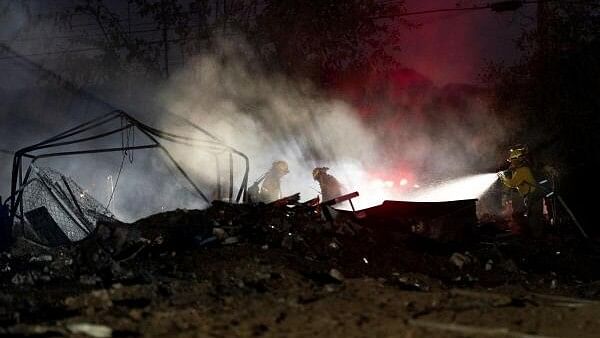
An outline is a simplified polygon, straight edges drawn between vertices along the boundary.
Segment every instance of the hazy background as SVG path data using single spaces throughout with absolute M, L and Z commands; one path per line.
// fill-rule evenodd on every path
M 54 135 L 71 126 L 116 108 L 122 109 L 143 121 L 172 132 L 196 136 L 196 132 L 173 121 L 165 112 L 170 111 L 187 117 L 250 157 L 250 183 L 265 172 L 274 160 L 288 160 L 291 173 L 283 179 L 284 194 L 300 192 L 304 200 L 315 197 L 318 187 L 309 173 L 316 166 L 328 166 L 350 191 L 358 190 L 362 195 L 357 202 L 361 208 L 389 198 L 407 198 L 415 191 L 429 184 L 489 170 L 502 162 L 503 148 L 512 122 L 490 113 L 487 101 L 488 90 L 479 83 L 478 75 L 487 60 L 512 62 L 521 55 L 511 45 L 532 12 L 530 7 L 504 15 L 487 11 L 447 13 L 409 17 L 412 25 L 387 38 L 395 40 L 403 47 L 393 54 L 399 66 L 386 72 L 364 71 L 345 71 L 334 73 L 326 86 L 320 85 L 265 62 L 254 42 L 242 33 L 215 30 L 208 45 L 191 56 L 180 57 L 175 43 L 169 52 L 172 60 L 168 79 L 147 77 L 121 72 L 112 63 L 87 63 L 98 54 L 93 39 L 65 39 L 73 28 L 90 36 L 102 34 L 93 20 L 84 16 L 71 17 L 67 28 L 59 15 L 52 20 L 39 19 L 75 6 L 76 1 L 31 1 L 26 8 L 14 1 L 2 8 L 0 40 L 33 62 L 78 84 L 77 90 L 66 89 L 57 78 L 8 53 L 0 55 L 0 80 L 2 149 L 14 150 Z M 204 206 L 180 177 L 175 176 L 158 151 L 137 151 L 125 163 L 111 208 L 119 217 L 130 220 L 155 212 L 179 207 L 196 208 Z M 62 158 L 38 163 L 57 168 L 72 177 L 103 203 L 108 201 L 123 155 L 115 154 Z M 208 195 L 215 190 L 215 158 L 201 150 L 167 145 Z M 406 1 L 405 11 L 456 7 L 455 1 Z M 6 197 L 9 191 L 11 156 L 2 155 L 1 194 Z M 241 177 L 244 163 L 235 159 L 236 185 Z M 108 2 L 120 14 L 125 10 L 123 2 Z M 91 76 L 88 71 L 91 64 L 107 67 Z M 105 143 L 120 144 L 122 136 L 116 136 Z M 480 3 L 464 1 L 458 5 L 466 7 Z M 143 135 L 136 135 L 136 145 L 143 144 Z M 110 75 L 110 82 L 94 78 Z M 101 100 L 89 99 L 88 91 Z

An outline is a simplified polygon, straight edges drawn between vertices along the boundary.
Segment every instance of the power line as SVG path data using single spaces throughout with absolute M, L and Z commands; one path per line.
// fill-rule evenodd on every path
M 49 36 L 43 37 L 42 36 L 26 38 L 16 39 L 9 41 L 8 40 L 0 41 L 4 43 L 11 42 L 23 42 L 41 40 L 65 39 L 91 38 L 92 37 L 103 37 L 106 35 L 99 33 L 90 34 L 86 35 L 84 34 L 78 35 L 72 34 L 74 35 L 53 36 Z M 164 29 L 151 28 L 153 29 L 148 29 L 132 31 L 129 33 L 145 33 L 162 31 Z M 175 27 L 171 27 L 168 29 L 173 30 L 178 29 Z M 194 28 L 199 26 L 189 26 L 190 28 Z
M 101 33 L 86 34 L 86 31 L 84 31 L 80 34 L 74 34 L 55 36 L 41 36 L 21 38 L 16 38 L 12 40 L 4 40 L 0 42 L 4 43 L 13 42 L 22 42 L 42 40 L 63 39 L 71 39 L 95 37 L 102 37 L 106 34 Z M 127 34 L 138 33 L 159 32 L 164 30 L 164 28 L 149 28 L 147 29 L 143 29 L 127 32 Z M 133 24 L 132 26 L 140 26 L 157 25 L 157 22 L 146 22 L 142 23 Z M 204 25 L 199 21 L 197 24 L 186 26 L 191 29 L 201 27 Z M 169 30 L 176 30 L 179 28 L 175 26 L 171 26 L 166 28 Z M 95 26 L 98 24 L 94 23 L 92 24 L 81 25 L 83 26 Z M 192 20 L 189 21 L 192 23 L 197 23 Z M 69 26 L 72 28 L 77 26 Z M 96 31 L 100 31 L 97 28 Z
M 56 51 L 40 53 L 26 54 L 21 54 L 18 56 L 12 56 L 0 57 L 0 61 L 3 60 L 8 60 L 21 58 L 26 57 L 33 57 L 53 55 L 61 54 L 78 53 L 93 51 L 102 51 L 107 50 L 107 48 L 101 47 L 91 47 L 87 48 L 77 49 L 61 51 Z M 152 41 L 143 42 L 144 45 L 150 45 L 161 44 L 165 42 L 164 40 L 154 40 Z M 169 43 L 175 43 L 190 40 L 192 39 L 188 39 L 181 38 L 179 39 L 170 39 L 166 41 Z M 125 47 L 125 45 L 113 46 L 119 48 Z M 0 42 L 0 49 L 2 49 L 3 42 Z
M 430 14 L 449 12 L 470 11 L 481 10 L 486 9 L 490 9 L 490 5 L 485 5 L 483 6 L 466 7 L 460 8 L 452 8 L 436 9 L 420 11 L 412 12 L 406 12 L 402 13 L 390 14 L 373 17 L 371 18 L 375 19 L 380 19 L 400 17 L 407 16 L 412 16 Z
M 26 54 L 18 56 L 14 56 L 0 57 L 0 60 L 6 60 L 19 58 L 24 57 L 31 57 L 44 56 L 60 54 L 75 53 L 86 52 L 93 51 L 104 50 L 104 48 L 96 47 L 89 47 L 91 48 L 78 49 L 62 51 L 57 51 L 41 53 Z
M 390 14 L 372 17 L 374 19 L 380 19 L 410 16 L 414 16 L 432 14 L 450 12 L 479 11 L 477 10 L 490 10 L 497 12 L 513 11 L 518 9 L 525 5 L 556 2 L 566 3 L 585 4 L 585 0 L 578 1 L 556 0 L 533 0 L 529 1 L 525 0 L 509 0 L 505 1 L 494 2 L 484 5 L 468 7 L 464 7 L 444 8 L 402 13 Z
M 375 19 L 393 18 L 398 17 L 422 15 L 449 12 L 457 12 L 472 11 L 488 9 L 502 8 L 502 6 L 508 5 L 510 9 L 504 9 L 507 10 L 516 9 L 509 6 L 520 5 L 518 6 L 546 2 L 551 2 L 559 0 L 531 1 L 522 1 L 514 0 L 512 1 L 501 1 L 489 4 L 479 6 L 465 7 L 445 8 L 428 10 L 412 12 L 408 12 L 376 16 L 370 18 Z M 32 41 L 37 40 L 54 39 L 85 38 L 90 36 L 88 35 L 65 35 L 63 36 L 35 37 L 29 38 L 16 39 L 10 42 Z M 148 29 L 133 31 L 131 33 L 155 32 L 162 31 L 162 28 L 154 28 L 152 29 Z M 90 24 L 69 25 L 70 29 L 75 28 L 95 26 L 99 24 L 95 23 L 88 23 Z M 145 22 L 131 25 L 132 26 L 140 26 L 157 24 L 154 22 Z M 131 19 L 114 19 L 110 22 L 127 22 Z M 191 14 L 200 13 L 200 11 L 187 11 L 180 14 Z M 95 34 L 92 36 L 103 36 L 103 34 Z M 198 27 L 201 25 L 200 22 L 198 26 L 190 26 L 190 28 Z M 169 29 L 176 29 L 176 27 L 169 27 Z M 88 14 L 84 13 L 79 13 L 82 14 Z
M 468 7 L 434 9 L 421 11 L 399 13 L 370 17 L 373 19 L 382 19 L 409 16 L 425 15 L 430 14 L 453 12 L 458 12 L 475 11 L 489 9 L 496 11 L 502 11 L 515 10 L 524 5 L 560 1 L 558 0 L 539 0 L 528 1 L 510 0 L 508 1 L 500 1 L 484 5 Z M 32 57 L 72 53 L 76 53 L 105 50 L 107 48 L 95 47 L 87 48 L 64 51 L 58 51 L 21 55 L 25 57 Z M 38 39 L 69 38 L 75 38 L 79 37 L 83 38 L 90 37 L 90 35 L 74 35 L 72 36 L 47 37 L 31 38 L 31 40 Z M 130 33 L 143 33 L 164 31 L 164 28 L 149 29 L 133 31 Z M 172 39 L 166 41 L 168 43 L 185 41 L 189 39 L 180 38 L 182 39 Z M 165 39 L 163 40 L 145 42 L 144 44 L 150 44 L 165 43 Z M 7 57 L 0 57 L 1 60 L 15 59 L 14 55 Z M 189 28 L 201 27 L 202 24 L 189 26 Z M 105 34 L 95 34 L 91 36 L 101 37 Z M 197 11 L 183 12 L 189 14 L 197 13 Z M 118 19 L 115 21 L 126 21 L 126 19 Z M 19 41 L 26 41 L 30 39 L 16 40 Z M 138 25 L 151 24 L 149 23 L 142 23 Z M 167 29 L 176 29 L 174 26 Z M 123 45 L 115 47 L 125 47 Z
M 450 12 L 457 12 L 472 11 L 485 10 L 504 11 L 515 10 L 519 8 L 524 5 L 534 4 L 542 2 L 554 2 L 560 0 L 532 1 L 516 1 L 501 1 L 490 3 L 489 4 L 469 7 L 464 7 L 444 8 L 402 13 L 390 14 L 373 17 L 373 19 L 381 19 L 399 17 L 412 16 L 441 13 Z

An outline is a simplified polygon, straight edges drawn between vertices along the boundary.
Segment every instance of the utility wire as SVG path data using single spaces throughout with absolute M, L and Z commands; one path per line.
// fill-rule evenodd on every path
M 43 56 L 61 54 L 77 53 L 84 52 L 103 50 L 104 50 L 104 48 L 96 47 L 93 47 L 89 48 L 77 49 L 65 51 L 57 51 L 41 53 L 25 54 L 18 56 L 14 56 L 0 57 L 0 60 L 19 59 L 22 57 L 30 57 Z M 0 45 L 0 49 L 2 48 Z
M 402 13 L 390 14 L 379 16 L 373 17 L 373 19 L 379 19 L 399 17 L 432 14 L 450 12 L 458 12 L 471 11 L 486 10 L 498 8 L 502 5 L 512 5 L 517 6 L 513 9 L 506 9 L 509 10 L 515 10 L 519 8 L 523 5 L 535 4 L 539 3 L 552 2 L 560 1 L 558 0 L 549 0 L 543 1 L 537 0 L 539 1 L 500 1 L 491 3 L 484 5 L 477 5 L 469 7 L 464 7 L 444 8 Z
M 56 51 L 40 53 L 26 54 L 21 54 L 18 56 L 12 56 L 0 57 L 0 60 L 4 60 L 19 59 L 22 57 L 33 57 L 63 54 L 80 53 L 84 52 L 97 51 L 107 50 L 107 48 L 101 47 L 91 47 L 87 48 L 77 49 L 61 51 Z M 154 41 L 143 42 L 144 45 L 151 45 L 164 43 L 164 40 L 152 40 Z M 190 39 L 171 39 L 166 42 L 172 43 L 185 41 Z M 119 48 L 125 47 L 125 45 L 113 46 Z M 2 48 L 2 44 L 0 41 L 0 51 Z
M 371 18 L 374 19 L 378 19 L 408 16 L 430 14 L 446 12 L 467 11 L 491 9 L 497 4 L 504 3 L 509 3 L 532 4 L 540 2 L 544 2 L 559 1 L 557 0 L 548 0 L 544 1 L 502 1 L 480 6 L 466 7 L 444 8 L 421 11 L 392 14 L 377 16 Z M 57 36 L 37 37 L 17 39 L 10 42 L 19 41 L 26 41 L 39 40 L 54 39 L 85 38 L 90 36 L 88 35 L 67 35 L 63 36 Z M 129 33 L 141 33 L 162 31 L 165 28 L 154 28 L 150 29 L 132 31 Z M 70 27 L 74 28 L 92 26 L 96 26 L 98 23 L 90 23 L 88 24 L 71 25 Z M 143 23 L 134 24 L 131 26 L 139 26 L 157 24 L 154 22 L 147 22 Z M 130 20 L 128 19 L 119 19 L 115 20 L 111 20 L 111 22 L 125 22 Z M 182 14 L 191 14 L 198 13 L 198 11 L 191 11 L 185 12 Z M 189 28 L 196 28 L 202 26 L 202 24 L 189 26 Z M 104 34 L 96 34 L 93 36 L 104 36 Z M 175 27 L 169 27 L 172 30 L 177 28 Z
M 23 38 L 18 38 L 10 40 L 3 40 L 2 42 L 6 43 L 11 42 L 22 42 L 42 40 L 67 39 L 79 39 L 95 37 L 105 37 L 105 34 L 98 33 L 86 34 L 86 32 L 82 32 L 82 34 L 76 34 L 53 36 L 39 36 Z M 129 33 L 143 33 L 161 31 L 162 29 L 151 28 L 152 29 L 135 30 Z M 172 27 L 168 29 L 174 30 L 177 27 Z M 191 28 L 194 28 L 198 26 L 188 26 Z
M 509 10 L 515 10 L 519 8 L 523 5 L 554 2 L 558 2 L 561 0 L 533 0 L 531 1 L 502 1 L 494 2 L 489 4 L 469 7 L 443 8 L 420 11 L 391 14 L 371 17 L 373 19 L 386 19 L 398 17 L 423 15 L 441 13 L 474 11 L 490 9 L 494 9 L 501 5 L 511 5 L 518 6 Z M 78 53 L 92 51 L 99 51 L 107 49 L 100 47 L 87 48 L 64 51 L 55 51 L 42 53 L 24 54 L 23 57 L 33 57 L 60 54 Z M 133 31 L 130 33 L 143 33 L 163 31 L 163 28 L 148 29 Z M 194 37 L 187 38 L 173 39 L 166 41 L 170 43 L 179 42 L 190 40 L 194 40 Z M 38 37 L 41 39 L 68 38 L 78 38 L 74 35 L 72 36 L 46 37 Z M 156 41 L 144 42 L 144 44 L 155 44 L 164 43 L 164 40 L 158 40 Z M 8 57 L 0 57 L 0 60 L 4 60 L 15 59 L 13 55 Z M 583 3 L 586 1 L 568 1 L 571 3 Z M 189 28 L 196 28 L 203 25 L 194 25 Z M 81 35 L 79 37 L 84 38 L 91 36 Z M 30 39 L 15 40 L 18 41 L 26 41 Z M 104 36 L 104 34 L 97 34 L 96 36 Z M 0 41 L 0 43 L 6 43 L 6 41 Z M 174 26 L 168 29 L 175 29 Z M 124 45 L 115 47 L 125 47 Z M 189 14 L 194 12 L 185 12 Z M 127 21 L 125 20 L 117 20 L 120 21 Z M 31 38 L 32 40 L 38 38 Z
M 518 9 L 525 5 L 555 2 L 577 4 L 585 4 L 586 0 L 575 1 L 559 0 L 508 0 L 506 1 L 500 1 L 489 3 L 485 5 L 477 5 L 469 7 L 464 7 L 444 8 L 402 13 L 390 14 L 372 17 L 374 19 L 380 19 L 400 17 L 408 16 L 412 16 L 450 12 L 478 11 L 479 10 L 492 10 L 496 12 L 513 11 Z
M 460 8 L 450 8 L 436 9 L 420 11 L 412 12 L 408 12 L 384 15 L 372 17 L 374 19 L 381 19 L 408 16 L 420 15 L 431 14 L 448 12 L 469 11 L 473 11 L 477 10 L 490 9 L 490 5 L 485 5 L 483 6 L 464 7 Z

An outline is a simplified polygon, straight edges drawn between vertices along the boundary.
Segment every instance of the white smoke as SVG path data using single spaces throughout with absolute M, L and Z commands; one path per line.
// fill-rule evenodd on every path
M 329 100 L 308 85 L 289 80 L 284 77 L 270 74 L 253 64 L 238 45 L 224 44 L 219 48 L 223 54 L 210 54 L 198 57 L 174 77 L 171 85 L 166 88 L 161 97 L 165 105 L 176 114 L 183 115 L 204 128 L 217 135 L 226 143 L 248 155 L 251 160 L 251 182 L 268 170 L 275 160 L 286 160 L 291 171 L 282 181 L 283 195 L 301 192 L 302 199 L 314 198 L 317 194 L 318 186 L 311 176 L 312 169 L 318 166 L 330 166 L 332 174 L 347 182 L 342 165 L 351 161 L 360 166 L 377 161 L 378 156 L 376 135 L 365 126 L 350 106 L 341 101 Z M 214 159 L 201 154 L 202 148 L 195 152 L 188 147 L 178 147 L 173 149 L 178 158 L 185 159 L 186 167 L 196 172 L 205 181 L 213 180 Z M 170 129 L 169 117 L 165 116 L 162 124 L 164 128 Z
M 313 167 L 324 166 L 345 185 L 347 192 L 358 191 L 361 196 L 354 202 L 360 208 L 376 205 L 386 199 L 407 199 L 413 191 L 433 179 L 457 177 L 473 171 L 474 161 L 485 162 L 496 150 L 497 145 L 504 135 L 502 126 L 486 112 L 484 106 L 468 107 L 461 117 L 430 116 L 423 120 L 424 112 L 413 112 L 413 107 L 394 108 L 392 114 L 380 116 L 373 121 L 365 121 L 351 104 L 331 98 L 305 82 L 274 73 L 269 66 L 260 63 L 246 44 L 237 40 L 223 40 L 213 49 L 192 59 L 166 83 L 151 83 L 126 77 L 110 82 L 109 88 L 96 88 L 95 93 L 114 106 L 131 113 L 142 120 L 168 131 L 198 137 L 204 136 L 176 122 L 163 111 L 168 110 L 188 118 L 250 157 L 250 183 L 269 169 L 273 161 L 284 160 L 289 163 L 290 172 L 282 181 L 283 195 L 300 192 L 303 201 L 318 195 L 318 186 L 311 176 Z M 160 154 L 138 151 L 133 164 L 126 162 L 111 206 L 117 216 L 125 220 L 132 220 L 152 213 L 175 208 L 200 208 L 207 205 L 193 195 L 189 186 L 165 164 Z M 64 90 L 55 92 L 39 87 L 44 94 L 31 99 L 10 98 L 24 107 L 16 110 L 22 115 L 30 114 L 27 126 L 8 127 L 15 148 L 33 143 L 107 111 L 88 109 L 89 103 L 81 102 L 75 95 L 67 96 Z M 105 178 L 111 174 L 115 180 L 121 158 L 118 153 L 111 158 L 95 156 L 75 161 L 59 158 L 50 164 L 74 178 L 94 196 L 104 203 L 110 195 L 110 184 Z M 202 149 L 169 144 L 168 147 L 209 197 L 214 197 L 216 164 L 215 157 Z M 239 158 L 234 158 L 234 182 L 237 187 L 243 174 L 244 165 Z M 228 166 L 228 158 L 221 153 L 218 161 L 222 169 Z M 41 98 L 48 98 L 57 105 L 51 106 Z M 16 111 L 12 105 L 3 116 Z

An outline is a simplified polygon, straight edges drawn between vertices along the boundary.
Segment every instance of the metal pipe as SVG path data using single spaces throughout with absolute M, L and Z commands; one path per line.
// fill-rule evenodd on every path
M 245 173 L 237 195 L 236 200 L 238 203 L 243 196 L 245 202 L 247 198 L 247 187 L 249 172 L 249 160 L 247 156 L 233 147 L 229 146 L 224 142 L 203 128 L 202 128 L 191 121 L 177 114 L 167 111 L 168 114 L 180 120 L 203 133 L 208 136 L 214 140 L 223 144 L 223 146 L 227 148 L 231 151 L 237 155 L 242 157 L 246 163 Z
M 78 227 L 87 235 L 91 234 L 90 233 L 89 229 L 81 223 L 81 222 L 64 203 L 64 202 L 47 184 L 44 180 L 40 180 L 40 181 L 48 191 L 56 200 L 65 213 L 69 216 Z M 37 173 L 37 168 L 34 167 L 34 169 Z
M 112 135 L 113 134 L 120 132 L 126 129 L 131 127 L 131 125 L 126 125 L 126 126 L 107 132 L 100 134 L 84 138 L 68 141 L 58 143 L 46 144 L 35 148 L 33 151 L 54 147 L 58 147 L 72 144 L 84 142 Z
M 567 206 L 566 202 L 562 199 L 562 196 L 554 191 L 550 191 L 545 187 L 537 183 L 536 187 L 541 190 L 547 193 L 547 197 L 548 195 L 552 196 L 552 195 L 556 196 L 556 198 L 565 209 L 573 221 L 584 238 L 588 239 L 589 237 L 583 228 L 583 227 L 576 218 L 571 209 Z
M 232 152 L 229 152 L 229 184 L 229 202 L 231 203 L 233 199 L 233 156 Z
M 24 153 L 29 152 L 36 149 L 40 146 L 76 135 L 84 132 L 96 127 L 100 126 L 113 120 L 120 116 L 114 111 L 109 114 L 100 117 L 88 122 L 79 125 L 64 132 L 54 136 L 48 139 L 28 147 L 18 150 L 17 153 Z
M 66 179 L 62 174 L 61 177 L 61 178 L 64 184 L 68 191 L 70 196 L 73 201 L 74 206 L 75 205 L 79 212 L 81 217 L 85 217 L 85 215 L 78 202 L 69 184 Z
M 157 147 L 158 147 L 166 154 L 169 159 L 175 166 L 178 170 L 196 191 L 204 201 L 208 204 L 210 204 L 210 200 L 206 196 L 199 188 L 191 179 L 186 172 L 179 164 L 165 147 L 158 142 L 147 130 L 140 128 L 143 133 L 154 142 L 155 142 Z M 138 121 L 135 122 L 139 123 Z
M 160 147 L 160 145 L 146 145 L 142 146 L 120 147 L 111 148 L 93 149 L 78 151 L 63 152 L 43 154 L 34 157 L 37 159 L 53 157 L 62 156 L 78 155 L 85 154 L 100 153 L 121 151 L 130 150 L 149 149 L 153 148 Z
M 157 146 L 163 151 L 178 170 L 194 188 L 196 191 L 202 198 L 207 204 L 210 204 L 210 200 L 207 197 L 200 189 L 191 179 L 185 171 L 179 164 L 165 147 L 161 145 Z
M 565 209 L 572 219 L 578 228 L 581 233 L 584 237 L 584 238 L 588 239 L 589 237 L 585 231 L 584 230 L 581 224 L 580 224 L 571 210 L 564 201 L 560 195 L 556 195 L 558 200 Z
M 218 155 L 215 154 L 216 171 L 217 177 L 217 199 L 220 200 L 222 199 L 221 182 L 221 171 L 220 164 L 219 160 Z
M 22 186 L 23 184 L 23 174 L 22 176 L 23 171 L 22 158 L 21 156 L 19 159 L 19 186 Z M 20 205 L 20 211 L 21 217 L 24 217 L 23 206 L 22 202 Z

